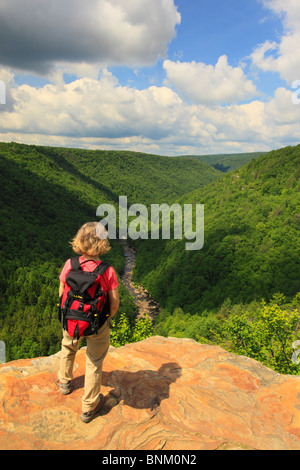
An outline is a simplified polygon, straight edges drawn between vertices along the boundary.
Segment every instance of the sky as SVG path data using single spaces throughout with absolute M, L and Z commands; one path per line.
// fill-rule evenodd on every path
M 267 151 L 300 143 L 300 1 L 294 0 L 84 0 L 0 0 L 0 141 L 90 149 L 129 150 L 169 156 Z

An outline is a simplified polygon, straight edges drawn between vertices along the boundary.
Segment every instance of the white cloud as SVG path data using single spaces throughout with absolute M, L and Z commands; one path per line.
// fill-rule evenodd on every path
M 215 66 L 202 63 L 190 62 L 173 62 L 169 60 L 165 60 L 163 65 L 167 75 L 167 83 L 173 84 L 178 92 L 183 94 L 187 98 L 196 103 L 210 104 L 239 102 L 257 95 L 257 91 L 255 86 L 252 81 L 248 80 L 241 67 L 231 67 L 228 63 L 227 55 L 222 55 Z
M 298 28 L 300 24 L 300 15 L 299 0 L 262 0 L 264 5 L 268 8 L 272 10 L 277 14 L 282 17 L 284 25 L 287 30 L 294 30 Z
M 153 87 L 140 91 L 133 88 L 119 86 L 117 79 L 104 69 L 100 80 L 89 78 L 81 78 L 69 84 L 48 84 L 39 89 L 26 85 L 19 86 L 11 90 L 15 103 L 15 110 L 11 112 L 3 112 L 0 116 L 0 126 L 3 131 L 10 132 L 17 131 L 27 134 L 61 135 L 62 136 L 76 137 L 114 138 L 136 136 L 144 136 L 158 139 L 169 134 L 172 130 L 173 119 L 172 109 L 181 102 L 180 98 L 171 90 L 165 87 Z
M 299 0 L 263 0 L 264 5 L 269 8 L 282 18 L 284 28 L 284 32 L 279 42 L 271 41 L 266 41 L 258 46 L 256 48 L 251 55 L 252 60 L 255 65 L 264 71 L 278 72 L 281 78 L 291 85 L 295 80 L 300 79 L 300 72 L 299 68 L 300 60 L 300 5 Z
M 82 78 L 68 84 L 48 84 L 40 88 L 26 85 L 12 87 L 10 91 L 14 104 L 14 109 L 3 108 L 0 118 L 0 140 L 47 145 L 70 146 L 96 148 L 128 149 L 162 154 L 207 153 L 216 153 L 263 150 L 298 143 L 299 137 L 300 107 L 292 104 L 292 91 L 280 87 L 267 103 L 257 100 L 244 104 L 221 105 L 189 104 L 181 99 L 178 94 L 166 86 L 158 87 L 154 86 L 141 90 L 120 85 L 117 80 L 111 73 L 104 69 L 99 80 L 91 78 Z M 8 77 L 13 84 L 13 76 Z
M 81 63 L 109 65 L 115 64 L 138 65 L 152 64 L 166 55 L 168 44 L 176 35 L 175 27 L 180 23 L 181 18 L 172 0 L 112 0 L 50 0 L 0 0 L 0 64 L 14 68 L 44 74 L 48 73 L 57 64 L 76 64 L 77 68 Z

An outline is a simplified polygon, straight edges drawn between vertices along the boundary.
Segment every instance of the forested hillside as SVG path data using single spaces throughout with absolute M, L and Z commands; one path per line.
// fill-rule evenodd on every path
M 159 203 L 172 203 L 176 197 L 180 197 L 190 191 L 206 185 L 223 176 L 222 173 L 204 162 L 191 160 L 186 158 L 172 159 L 156 155 L 125 151 L 90 151 L 75 149 L 56 148 L 51 150 L 57 155 L 56 161 L 71 173 L 74 167 L 79 172 L 98 184 L 117 202 L 120 195 L 125 195 L 128 199 L 128 204 L 139 203 L 147 205 Z M 42 151 L 47 153 L 47 147 Z
M 291 298 L 299 289 L 300 253 L 299 234 L 300 212 L 300 146 L 274 151 L 253 160 L 235 173 L 230 173 L 214 183 L 190 193 L 179 200 L 181 204 L 192 203 L 205 204 L 205 243 L 202 250 L 189 252 L 185 250 L 185 240 L 139 241 L 136 276 L 161 304 L 171 310 L 179 306 L 187 312 L 198 313 L 208 308 L 218 308 L 228 297 L 233 303 L 250 301 L 263 298 L 269 300 L 274 293 L 281 292 Z
M 136 202 L 147 204 L 158 201 L 166 202 L 218 178 L 221 174 L 205 164 L 187 160 L 177 161 L 164 157 L 151 156 L 129 152 L 107 152 L 32 146 L 14 143 L 8 144 L 0 143 L 0 166 L 1 170 L 0 203 L 1 210 L 0 299 L 0 339 L 6 342 L 7 360 L 51 354 L 59 350 L 61 337 L 61 327 L 57 320 L 58 276 L 65 260 L 73 255 L 68 243 L 82 224 L 89 220 L 96 220 L 96 208 L 103 203 L 117 204 L 119 195 L 128 195 L 128 203 Z M 120 275 L 124 264 L 122 247 L 116 242 L 111 241 L 112 249 L 106 256 Z M 121 284 L 120 288 L 121 302 L 120 311 L 128 316 L 133 322 L 134 303 Z

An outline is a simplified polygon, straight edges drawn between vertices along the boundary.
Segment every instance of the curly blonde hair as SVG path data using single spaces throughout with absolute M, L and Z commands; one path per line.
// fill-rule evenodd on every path
M 79 229 L 76 235 L 70 243 L 75 253 L 81 255 L 85 254 L 91 256 L 97 256 L 102 255 L 106 253 L 111 249 L 107 236 L 107 231 L 100 223 L 96 222 L 87 222 Z

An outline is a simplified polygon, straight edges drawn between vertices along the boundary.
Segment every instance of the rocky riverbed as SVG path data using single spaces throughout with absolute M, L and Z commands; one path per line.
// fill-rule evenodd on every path
M 122 282 L 132 296 L 133 296 L 136 307 L 136 318 L 144 318 L 148 315 L 151 319 L 154 326 L 156 317 L 161 309 L 161 307 L 142 286 L 134 284 L 132 279 L 133 275 L 133 270 L 135 266 L 136 258 L 136 252 L 135 248 L 129 245 L 126 241 L 123 240 L 119 242 L 122 243 L 124 247 L 125 266 L 123 275 L 121 277 Z

